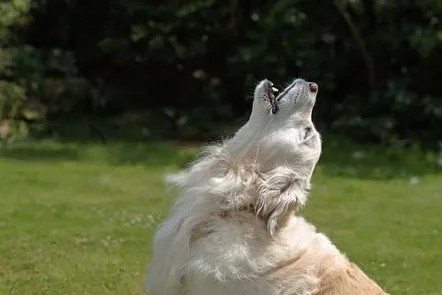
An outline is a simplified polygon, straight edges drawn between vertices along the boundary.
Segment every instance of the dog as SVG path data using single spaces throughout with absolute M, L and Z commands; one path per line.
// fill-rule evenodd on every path
M 220 144 L 207 147 L 199 158 L 185 171 L 169 177 L 167 181 L 180 187 L 181 192 L 174 205 L 169 216 L 159 227 L 154 236 L 153 251 L 146 283 L 148 293 L 154 295 L 306 295 L 371 295 L 388 294 L 345 257 L 325 235 L 316 231 L 315 227 L 293 213 L 306 204 L 312 175 L 321 153 L 321 138 L 312 121 L 312 114 L 318 91 L 318 84 L 297 78 L 280 93 L 267 78 L 255 87 L 252 110 L 249 120 L 232 138 Z

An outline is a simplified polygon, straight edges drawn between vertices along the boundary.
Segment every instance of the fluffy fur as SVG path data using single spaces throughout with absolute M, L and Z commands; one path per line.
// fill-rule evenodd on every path
M 350 263 L 327 238 L 302 218 L 294 215 L 295 209 L 300 208 L 306 203 L 312 174 L 321 152 L 320 134 L 315 130 L 311 117 L 317 94 L 317 85 L 296 78 L 276 99 L 272 90 L 273 84 L 267 80 L 261 81 L 255 90 L 252 111 L 249 121 L 229 140 L 221 144 L 208 147 L 196 162 L 185 171 L 169 177 L 168 182 L 178 186 L 182 189 L 169 216 L 157 230 L 154 239 L 153 253 L 145 288 L 153 295 L 233 295 L 240 294 L 267 295 L 374 294 L 387 294 L 356 266 Z M 278 104 L 278 111 L 274 114 L 271 107 Z

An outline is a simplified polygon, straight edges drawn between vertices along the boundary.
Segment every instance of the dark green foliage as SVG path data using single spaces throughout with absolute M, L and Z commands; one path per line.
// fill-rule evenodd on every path
M 46 129 L 57 130 L 58 134 L 69 135 L 69 129 L 55 128 L 62 122 L 87 122 L 104 137 L 132 136 L 139 129 L 138 138 L 178 137 L 188 139 L 208 138 L 223 133 L 223 126 L 236 125 L 247 116 L 252 90 L 257 80 L 267 77 L 281 87 L 291 78 L 301 76 L 320 84 L 319 102 L 315 114 L 322 133 L 340 133 L 360 141 L 408 144 L 416 141 L 435 147 L 442 133 L 442 85 L 439 81 L 442 69 L 442 2 L 436 0 L 414 1 L 347 0 L 325 1 L 317 0 L 239 1 L 193 0 L 181 1 L 109 0 L 104 2 L 39 0 L 32 1 L 30 10 L 19 0 L 8 0 L 0 8 L 9 12 L 0 27 L 1 41 L 10 61 L 0 63 L 0 94 L 13 93 L 26 108 L 34 121 L 45 122 Z

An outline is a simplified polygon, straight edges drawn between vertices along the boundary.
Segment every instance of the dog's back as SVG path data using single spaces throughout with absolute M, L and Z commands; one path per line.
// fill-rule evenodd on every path
M 301 217 L 291 216 L 273 238 L 269 237 L 264 221 L 259 219 L 251 212 L 244 211 L 233 213 L 229 215 L 213 216 L 193 230 L 190 253 L 181 283 L 183 294 L 208 294 L 210 289 L 210 295 L 232 294 L 275 295 L 279 294 L 296 295 L 341 295 L 345 294 L 360 295 L 375 295 L 386 294 L 376 283 L 369 278 L 355 265 L 350 262 L 331 242 L 325 235 L 317 232 L 315 228 Z

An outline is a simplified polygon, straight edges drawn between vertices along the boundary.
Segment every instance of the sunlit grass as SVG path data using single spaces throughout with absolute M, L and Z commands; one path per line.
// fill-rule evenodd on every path
M 162 177 L 166 172 L 176 170 L 191 158 L 192 152 L 178 150 L 167 144 L 111 143 L 107 145 L 71 143 L 44 142 L 19 145 L 0 151 L 0 294 L 138 294 L 144 277 L 151 247 L 151 238 L 155 227 L 167 211 L 170 201 L 163 187 Z M 442 294 L 441 268 L 442 260 L 442 225 L 440 217 L 442 206 L 442 179 L 435 155 L 417 151 L 407 152 L 351 145 L 339 146 L 326 141 L 324 145 L 325 154 L 315 174 L 311 200 L 303 214 L 321 230 L 328 234 L 340 249 L 392 294 Z

